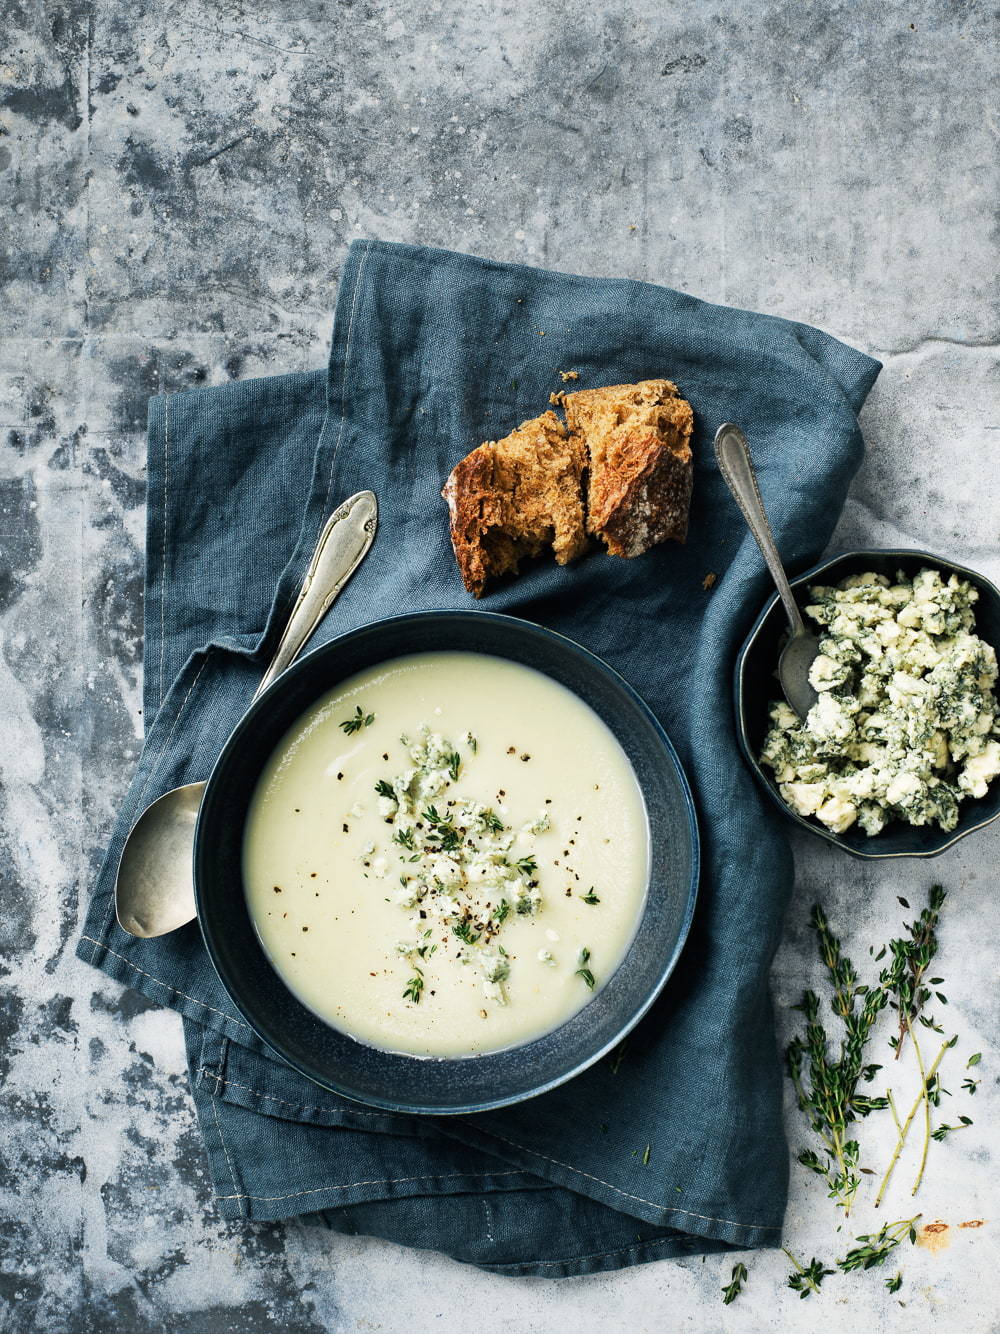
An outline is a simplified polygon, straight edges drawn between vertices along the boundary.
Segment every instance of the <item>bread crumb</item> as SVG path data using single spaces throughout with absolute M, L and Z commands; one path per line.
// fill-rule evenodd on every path
M 575 370 L 571 370 L 567 371 L 560 371 L 558 372 L 563 382 L 574 381 L 579 380 L 579 372 Z
M 704 590 L 708 591 L 714 586 L 717 580 L 717 575 L 713 572 L 707 573 L 702 582 L 702 586 Z
M 543 337 L 547 335 L 546 334 L 545 331 L 539 330 L 538 335 Z

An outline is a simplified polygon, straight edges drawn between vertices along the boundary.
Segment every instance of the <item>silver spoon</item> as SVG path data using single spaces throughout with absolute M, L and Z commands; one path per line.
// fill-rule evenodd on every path
M 819 639 L 807 629 L 784 571 L 762 501 L 745 436 L 736 424 L 724 423 L 718 430 L 715 439 L 715 453 L 721 473 L 738 504 L 775 582 L 789 622 L 791 633 L 779 657 L 778 676 L 786 701 L 803 720 L 819 696 L 809 681 L 809 670 L 819 651 Z
M 120 925 L 134 936 L 149 938 L 166 934 L 196 918 L 192 858 L 196 821 L 206 783 L 193 782 L 166 792 L 145 810 L 128 835 L 119 864 L 115 889 L 116 916 Z M 294 607 L 272 661 L 253 696 L 254 701 L 294 661 L 368 551 L 374 537 L 377 521 L 377 501 L 371 490 L 353 495 L 331 515 L 321 534 Z

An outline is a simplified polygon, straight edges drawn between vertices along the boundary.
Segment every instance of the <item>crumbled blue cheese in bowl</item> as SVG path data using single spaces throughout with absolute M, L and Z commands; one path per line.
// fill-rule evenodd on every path
M 891 821 L 955 829 L 962 799 L 985 797 L 989 783 L 1000 774 L 1000 707 L 996 697 L 997 665 L 996 652 L 975 633 L 976 588 L 954 573 L 944 579 L 940 571 L 924 567 L 911 579 L 899 572 L 895 581 L 871 572 L 849 577 L 834 587 L 812 586 L 806 613 L 820 628 L 819 652 L 809 676 L 820 697 L 803 722 L 783 700 L 771 703 L 770 724 L 759 762 L 772 770 L 782 799 L 798 814 L 814 817 L 838 835 L 856 824 L 869 836 L 878 834 Z

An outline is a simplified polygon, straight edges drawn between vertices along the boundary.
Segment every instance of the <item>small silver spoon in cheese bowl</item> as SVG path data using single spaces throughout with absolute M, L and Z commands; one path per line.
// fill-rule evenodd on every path
M 809 678 L 810 669 L 819 652 L 819 640 L 806 626 L 783 567 L 764 507 L 745 436 L 738 426 L 725 422 L 718 430 L 715 439 L 715 452 L 720 472 L 734 497 L 761 552 L 775 583 L 790 626 L 790 635 L 781 651 L 778 663 L 778 678 L 787 702 L 803 721 L 819 697 Z
M 791 578 L 792 587 L 809 616 L 849 589 L 864 599 L 885 597 L 891 613 L 911 620 L 913 591 L 937 592 L 937 598 L 956 599 L 975 613 L 972 625 L 953 635 L 947 624 L 930 622 L 941 661 L 933 668 L 931 656 L 915 666 L 930 688 L 925 694 L 906 695 L 904 729 L 910 730 L 928 706 L 948 728 L 957 722 L 961 734 L 967 701 L 990 714 L 967 728 L 955 753 L 934 756 L 929 774 L 916 753 L 882 764 L 879 718 L 860 740 L 874 749 L 843 767 L 835 749 L 816 757 L 823 767 L 831 767 L 861 796 L 869 764 L 884 768 L 886 779 L 912 771 L 928 779 L 927 791 L 912 798 L 909 820 L 903 805 L 886 806 L 882 828 L 864 828 L 860 815 L 838 828 L 787 800 L 788 781 L 771 762 L 777 751 L 768 748 L 768 737 L 775 732 L 775 665 L 786 630 L 783 609 L 776 594 L 764 605 L 736 657 L 733 682 L 737 738 L 746 760 L 769 798 L 788 820 L 858 858 L 935 857 L 965 837 L 1000 821 L 1000 705 L 996 701 L 996 653 L 1000 646 L 1000 590 L 982 574 L 937 554 L 917 549 L 856 550 L 833 555 Z M 969 676 L 943 691 L 941 675 L 971 649 L 986 677 Z M 839 694 L 869 694 L 874 681 L 865 682 L 864 648 Z M 957 804 L 944 821 L 920 807 L 925 797 L 952 790 Z M 861 800 L 882 804 L 884 798 L 875 790 Z M 807 724 L 792 729 L 808 743 Z M 862 712 L 881 716 L 876 701 Z M 978 755 L 970 753 L 969 740 L 978 741 Z M 835 697 L 839 691 L 826 687 L 820 693 Z M 951 615 L 967 621 L 955 604 Z M 826 638 L 822 647 L 825 656 L 833 646 Z M 951 753 L 953 738 L 944 737 Z M 936 608 L 924 603 L 930 616 Z

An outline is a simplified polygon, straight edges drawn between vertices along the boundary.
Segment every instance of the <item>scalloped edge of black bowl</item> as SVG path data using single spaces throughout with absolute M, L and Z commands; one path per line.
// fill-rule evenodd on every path
M 734 670 L 733 692 L 737 739 L 745 760 L 768 796 L 789 820 L 808 832 L 825 840 L 849 855 L 862 860 L 881 860 L 909 858 L 926 860 L 940 855 L 963 839 L 1000 819 L 1000 789 L 997 796 L 998 809 L 983 820 L 966 828 L 953 831 L 941 831 L 941 844 L 924 850 L 880 852 L 852 846 L 834 832 L 789 807 L 782 797 L 774 781 L 763 770 L 749 741 L 745 703 L 745 668 L 747 659 L 766 620 L 780 600 L 776 592 L 769 599 L 756 618 L 738 653 Z M 789 580 L 793 590 L 812 581 L 829 569 L 845 561 L 870 557 L 915 559 L 955 573 L 967 579 L 979 590 L 987 589 L 1000 607 L 1000 589 L 986 576 L 947 558 L 919 549 L 890 547 L 850 550 L 829 557 Z M 873 835 L 870 840 L 874 844 L 881 835 Z M 1000 645 L 992 644 L 993 648 L 1000 654 Z

